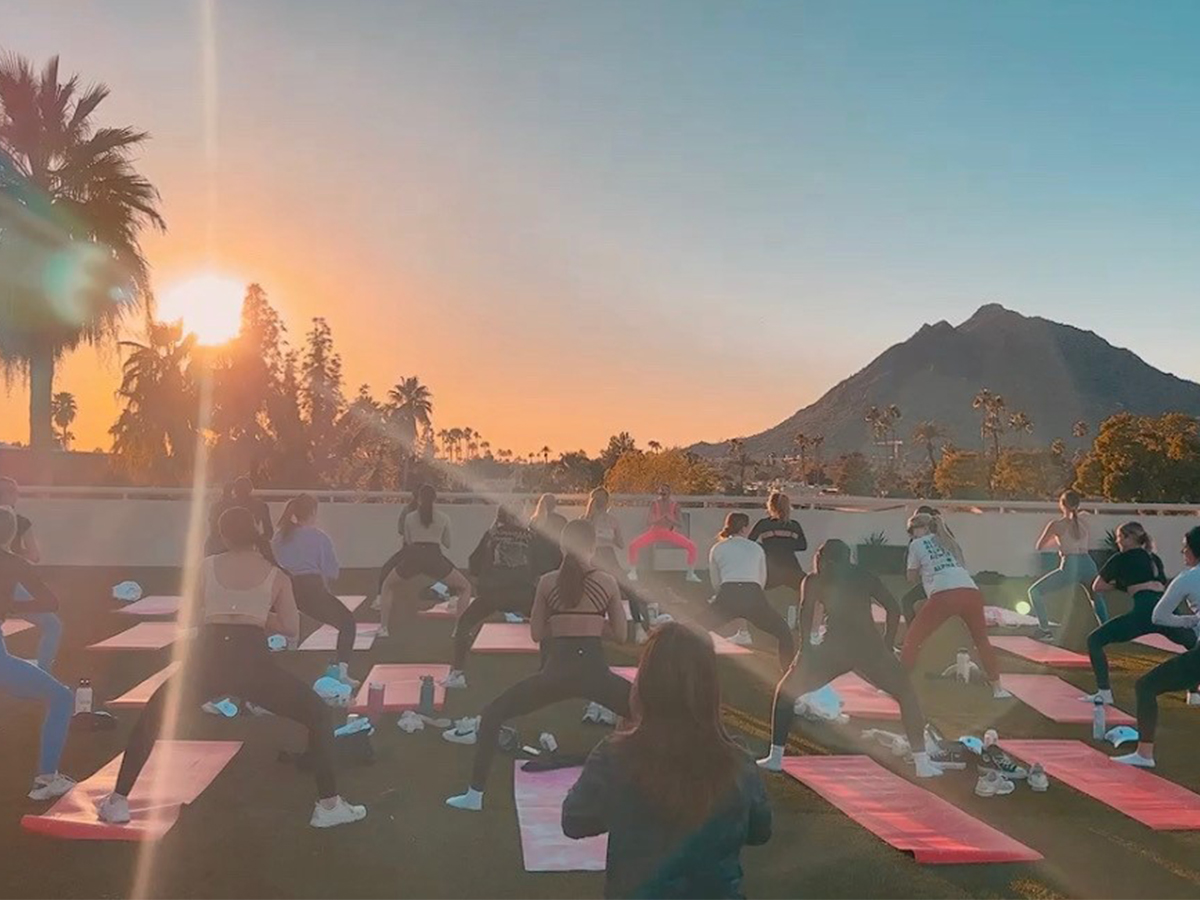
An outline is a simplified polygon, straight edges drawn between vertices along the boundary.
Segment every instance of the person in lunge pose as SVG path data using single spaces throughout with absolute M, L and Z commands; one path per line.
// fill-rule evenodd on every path
M 772 717 L 771 753 L 758 764 L 772 771 L 780 771 L 787 738 L 794 719 L 796 698 L 818 689 L 847 672 L 855 672 L 881 690 L 891 695 L 899 703 L 918 778 L 942 775 L 942 766 L 950 757 L 939 747 L 931 757 L 925 745 L 925 721 L 909 676 L 892 651 L 900 616 L 896 599 L 875 575 L 851 562 L 850 547 L 838 539 L 824 541 L 815 558 L 815 571 L 803 580 L 800 619 L 800 650 L 776 688 Z M 811 645 L 814 608 L 819 603 L 826 611 L 826 632 L 820 644 Z M 887 613 L 886 635 L 881 639 L 871 616 L 872 602 L 878 603 Z
M 983 670 L 992 685 L 994 698 L 1001 699 L 1012 697 L 1001 685 L 995 651 L 988 639 L 982 594 L 964 566 L 962 549 L 939 517 L 918 512 L 908 520 L 907 528 L 910 538 L 907 567 L 908 580 L 913 583 L 922 582 L 928 598 L 908 628 L 901 652 L 901 661 L 910 672 L 915 665 L 924 641 L 947 619 L 957 616 L 967 627 L 978 651 Z
M 299 618 L 289 578 L 276 565 L 250 510 L 239 506 L 224 512 L 218 524 L 226 552 L 204 559 L 198 578 L 195 612 L 201 623 L 196 642 L 183 669 L 166 680 L 152 695 L 129 738 L 113 793 L 104 799 L 97 810 L 102 821 L 114 824 L 128 823 L 131 818 L 128 799 L 160 735 L 170 690 L 178 687 L 199 699 L 230 693 L 307 727 L 318 796 L 309 822 L 313 827 L 326 828 L 362 820 L 367 808 L 349 804 L 338 794 L 333 764 L 333 728 L 327 707 L 310 687 L 273 663 L 264 632 L 282 633 L 294 641 L 299 635 Z
M 691 540 L 680 532 L 682 521 L 679 504 L 672 499 L 670 485 L 663 484 L 659 486 L 657 498 L 650 505 L 647 517 L 648 529 L 632 541 L 628 548 L 628 560 L 631 567 L 627 577 L 636 582 L 638 560 L 642 550 L 656 544 L 664 543 L 685 550 L 687 562 L 687 580 L 693 582 L 701 581 L 694 571 L 698 555 L 697 548 Z
M 1073 591 L 1081 585 L 1085 594 L 1093 603 L 1097 619 L 1101 625 L 1109 619 L 1104 599 L 1099 594 L 1092 600 L 1091 586 L 1097 574 L 1097 567 L 1089 552 L 1090 536 L 1088 527 L 1080 512 L 1082 496 L 1074 490 L 1066 490 L 1060 497 L 1059 504 L 1062 515 L 1046 525 L 1035 547 L 1039 551 L 1057 548 L 1059 555 L 1059 566 L 1035 582 L 1028 590 L 1028 598 L 1038 620 L 1038 640 L 1049 640 L 1053 638 L 1046 606 L 1046 595 L 1069 588 Z
M 482 809 L 484 790 L 502 724 L 563 700 L 583 699 L 595 702 L 625 718 L 630 714 L 629 683 L 611 671 L 604 657 L 602 639 L 625 640 L 627 624 L 616 580 L 590 563 L 595 549 L 595 532 L 587 520 L 574 520 L 562 530 L 562 562 L 558 570 L 544 575 L 538 582 L 531 618 L 532 639 L 543 644 L 543 669 L 509 688 L 484 707 L 476 736 L 476 755 L 469 790 L 445 801 L 451 807 L 475 811 Z
M 736 619 L 743 619 L 776 637 L 781 668 L 786 669 L 795 653 L 795 644 L 792 632 L 783 618 L 770 606 L 763 588 L 767 575 L 767 563 L 762 547 L 746 537 L 750 518 L 744 513 L 734 512 L 727 515 L 724 527 L 709 555 L 710 577 L 716 593 L 712 600 L 709 613 L 712 628 L 718 628 Z M 750 633 L 742 628 L 731 640 L 745 646 L 751 643 Z
M 277 563 L 291 576 L 295 602 L 301 612 L 337 629 L 336 659 L 340 681 L 357 688 L 358 682 L 348 676 L 357 630 L 353 614 L 330 590 L 330 585 L 338 578 L 340 567 L 332 541 L 326 533 L 316 526 L 318 503 L 310 494 L 302 494 L 287 503 L 279 521 L 279 528 L 271 543 Z
M 445 601 L 455 596 L 463 603 L 471 597 L 471 585 L 467 578 L 446 556 L 444 551 L 451 547 L 451 524 L 448 516 L 435 508 L 437 494 L 433 485 L 423 484 L 416 493 L 417 506 L 415 510 L 405 514 L 401 524 L 404 545 L 396 570 L 397 577 L 407 579 L 422 575 L 434 579 L 434 583 L 424 592 L 427 598 L 437 601 Z M 382 636 L 387 636 L 393 592 L 385 589 L 382 594 Z
M 1145 768 L 1154 768 L 1156 764 L 1154 752 L 1158 713 L 1158 696 L 1169 691 L 1191 689 L 1200 681 L 1200 646 L 1196 646 L 1155 667 L 1136 682 L 1137 713 L 1139 741 L 1136 752 L 1115 757 L 1113 761 Z M 1200 561 L 1200 526 L 1186 532 L 1182 549 L 1186 568 L 1169 585 L 1152 612 L 1152 622 L 1159 626 L 1186 629 L 1197 635 L 1200 630 Z M 1180 605 L 1187 611 L 1180 614 Z
M 605 897 L 732 898 L 742 897 L 741 847 L 766 843 L 771 835 L 772 815 L 761 778 L 748 755 L 731 738 L 721 722 L 721 696 L 712 640 L 676 622 L 657 627 L 643 652 L 632 696 L 633 726 L 600 743 L 589 756 L 578 779 L 562 804 L 561 828 L 573 840 L 608 833 Z
M 37 608 L 37 604 L 29 604 L 33 594 L 18 582 L 14 594 L 15 608 L 13 615 L 22 618 L 39 629 L 39 641 L 37 655 L 37 666 L 47 672 L 52 671 L 61 640 L 63 625 L 56 611 Z M 13 554 L 35 565 L 41 563 L 41 549 L 34 532 L 32 520 L 16 511 L 19 494 L 19 486 L 15 480 L 5 477 L 0 479 L 0 506 L 12 509 L 16 519 L 16 533 L 7 547 Z
M 22 700 L 35 700 L 45 705 L 37 773 L 28 795 L 30 799 L 41 801 L 59 797 L 71 790 L 76 783 L 58 771 L 73 711 L 73 696 L 70 690 L 51 676 L 45 669 L 8 654 L 4 638 L 0 633 L 0 694 Z M 9 617 L 17 615 L 27 619 L 30 614 L 43 613 L 53 614 L 58 608 L 57 598 L 42 580 L 32 563 L 6 548 L 18 537 L 18 518 L 10 506 L 0 507 L 0 625 Z M 14 595 L 19 585 L 30 598 L 16 604 Z
M 759 520 L 749 533 L 749 539 L 757 542 L 764 548 L 767 564 L 767 579 L 763 589 L 768 590 L 778 586 L 786 586 L 795 590 L 798 598 L 800 584 L 805 575 L 799 554 L 807 550 L 807 541 L 802 528 L 791 516 L 790 498 L 784 492 L 772 491 L 767 500 L 768 516 Z
M 1104 563 L 1092 586 L 1098 594 L 1117 589 L 1131 596 L 1134 607 L 1126 614 L 1110 618 L 1089 634 L 1087 645 L 1097 689 L 1096 693 L 1081 698 L 1092 703 L 1097 696 L 1109 705 L 1113 702 L 1105 647 L 1111 643 L 1125 642 L 1150 633 L 1159 633 L 1189 650 L 1196 646 L 1197 634 L 1189 628 L 1156 624 L 1153 620 L 1153 613 L 1164 591 L 1167 580 L 1162 561 L 1155 553 L 1152 539 L 1140 523 L 1132 521 L 1119 526 L 1116 535 L 1119 550 Z
M 466 657 L 480 627 L 489 616 L 499 612 L 512 612 L 528 617 L 531 613 L 535 588 L 529 559 L 532 533 L 512 512 L 502 506 L 497 509 L 495 522 L 482 538 L 470 557 L 469 568 L 476 581 L 476 595 L 469 605 L 459 614 L 453 635 L 454 653 L 452 670 L 443 683 L 446 688 L 463 688 L 467 686 L 465 673 Z
M 618 584 L 623 581 L 624 571 L 617 557 L 617 550 L 624 548 L 625 542 L 619 521 L 610 509 L 610 495 L 604 487 L 593 489 L 590 494 L 583 518 L 591 522 L 596 532 L 596 550 L 594 558 L 595 564 L 618 579 Z M 631 615 L 637 627 L 637 639 L 644 642 L 647 628 L 653 624 L 648 621 L 645 603 L 633 591 L 622 586 L 622 597 L 628 601 Z

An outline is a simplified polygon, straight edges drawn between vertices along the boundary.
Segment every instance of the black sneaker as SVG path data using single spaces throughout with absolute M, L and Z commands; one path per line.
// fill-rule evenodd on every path
M 991 745 L 982 749 L 976 769 L 982 774 L 992 772 L 1011 780 L 1022 780 L 1027 778 L 1028 773 L 1026 769 L 1018 764 L 1005 752 L 995 745 Z
M 958 742 L 941 742 L 936 748 L 932 748 L 927 751 L 929 760 L 944 770 L 966 770 L 969 752 L 965 746 Z

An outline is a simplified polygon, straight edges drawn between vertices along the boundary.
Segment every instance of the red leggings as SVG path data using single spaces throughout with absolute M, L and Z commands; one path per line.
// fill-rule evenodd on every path
M 628 547 L 628 557 L 630 564 L 636 566 L 641 550 L 656 543 L 666 543 L 685 550 L 687 557 L 687 564 L 690 569 L 695 566 L 697 559 L 697 550 L 695 544 L 682 534 L 664 527 L 657 526 L 649 529 L 630 543 Z
M 979 655 L 982 666 L 989 680 L 995 682 L 1000 678 L 996 656 L 987 634 L 982 593 L 976 588 L 959 588 L 935 593 L 925 602 L 910 625 L 905 637 L 900 658 L 905 668 L 910 670 L 914 667 L 924 642 L 931 635 L 948 619 L 956 616 L 962 620 L 968 629 Z

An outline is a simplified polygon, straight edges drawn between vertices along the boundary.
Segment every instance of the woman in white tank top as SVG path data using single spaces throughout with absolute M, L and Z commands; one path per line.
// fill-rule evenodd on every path
M 1069 589 L 1073 595 L 1078 586 L 1083 588 L 1084 595 L 1093 605 L 1098 621 L 1102 624 L 1108 619 L 1107 610 L 1102 599 L 1095 596 L 1090 588 L 1097 575 L 1097 567 L 1090 554 L 1090 534 L 1086 521 L 1080 514 L 1081 495 L 1072 489 L 1061 494 L 1059 504 L 1062 516 L 1047 524 L 1035 546 L 1039 552 L 1054 548 L 1059 551 L 1059 566 L 1041 578 L 1028 589 L 1028 597 L 1039 623 L 1037 635 L 1039 640 L 1052 640 L 1054 635 L 1050 627 L 1046 601 L 1047 595 Z

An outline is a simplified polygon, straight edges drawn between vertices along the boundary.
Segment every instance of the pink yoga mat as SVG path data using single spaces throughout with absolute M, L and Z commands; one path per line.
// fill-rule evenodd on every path
M 613 673 L 628 681 L 632 684 L 635 679 L 638 670 L 636 666 L 622 666 L 618 667 L 610 667 Z
M 180 596 L 164 595 L 148 595 L 135 602 L 121 606 L 115 610 L 119 613 L 138 616 L 173 616 L 177 614 L 181 600 Z
M 785 758 L 783 764 L 786 773 L 815 791 L 855 821 L 895 848 L 913 854 L 918 863 L 947 864 L 1033 861 L 1041 859 L 1042 855 L 976 819 L 939 797 L 915 785 L 866 756 L 806 756 Z
M 1089 657 L 1023 636 L 998 636 L 990 638 L 990 642 L 996 649 L 1045 665 L 1069 668 L 1090 668 Z
M 1151 633 L 1134 639 L 1134 643 L 1136 643 L 1162 651 L 1174 654 L 1178 654 L 1184 652 L 1185 648 L 1171 640 L 1164 635 L 1156 633 Z
M 872 685 L 855 673 L 851 672 L 838 677 L 829 685 L 839 694 L 843 702 L 842 712 L 852 717 L 868 718 L 888 720 L 899 720 L 901 716 L 899 705 L 890 695 L 879 691 Z
M 104 650 L 130 650 L 135 649 L 158 650 L 171 645 L 179 636 L 179 626 L 173 621 L 163 622 L 141 622 L 124 631 L 105 640 L 91 645 L 89 649 Z
M 577 841 L 567 838 L 561 829 L 561 812 L 564 799 L 582 771 L 581 766 L 527 774 L 522 768 L 524 761 L 516 761 L 514 773 L 514 801 L 516 806 L 525 870 L 531 872 L 604 871 L 606 867 L 607 834 Z
M 300 644 L 298 649 L 302 651 L 332 651 L 336 649 L 338 634 L 338 630 L 331 625 L 325 624 L 314 631 Z M 380 623 L 361 623 L 356 623 L 356 634 L 353 649 L 357 651 L 370 650 L 381 626 Z
M 532 640 L 530 625 L 526 623 L 517 624 L 503 623 L 486 623 L 481 628 L 472 648 L 473 652 L 484 653 L 539 653 L 539 645 Z
M 1155 830 L 1200 830 L 1200 796 L 1149 771 L 1111 761 L 1109 756 L 1079 741 L 1063 740 L 1004 740 L 999 743 L 1004 750 L 1028 763 L 1041 762 L 1050 778 L 1057 779 Z M 1120 752 L 1132 752 L 1134 745 L 1125 745 Z
M 368 711 L 369 684 L 380 683 L 385 686 L 384 711 L 397 712 L 418 708 L 420 693 L 420 676 L 429 675 L 434 678 L 434 707 L 441 710 L 445 701 L 445 689 L 441 683 L 450 672 L 450 666 L 442 664 L 380 664 L 374 666 L 363 681 L 351 707 L 352 712 L 364 713 Z
M 366 601 L 366 595 L 339 595 L 338 599 L 346 606 L 349 611 L 354 612 Z
M 112 825 L 99 821 L 95 806 L 114 789 L 122 757 L 118 756 L 59 800 L 44 814 L 23 816 L 22 827 L 32 832 L 65 839 L 138 841 L 159 839 L 175 824 L 182 806 L 192 803 L 226 766 L 241 747 L 241 742 L 187 741 L 158 741 L 129 798 L 131 821 L 125 825 Z
M 0 635 L 6 638 L 30 629 L 34 627 L 31 623 L 20 619 L 5 619 L 0 624 Z
M 1048 718 L 1056 722 L 1072 724 L 1091 724 L 1093 720 L 1094 704 L 1078 699 L 1088 693 L 1053 675 L 1027 674 L 1001 674 L 1001 685 L 1029 706 Z M 1105 710 L 1107 727 L 1136 724 L 1135 718 L 1114 706 L 1108 705 Z
M 418 616 L 430 618 L 453 619 L 457 617 L 457 602 L 454 600 L 448 600 L 439 603 L 427 609 L 418 611 Z
M 120 708 L 135 708 L 145 706 L 155 691 L 172 675 L 179 669 L 181 663 L 177 661 L 171 663 L 166 667 L 121 696 L 107 702 L 107 707 Z
M 713 642 L 715 653 L 718 655 L 746 655 L 754 653 L 753 648 L 749 647 L 744 647 L 733 643 L 715 632 L 709 632 Z

